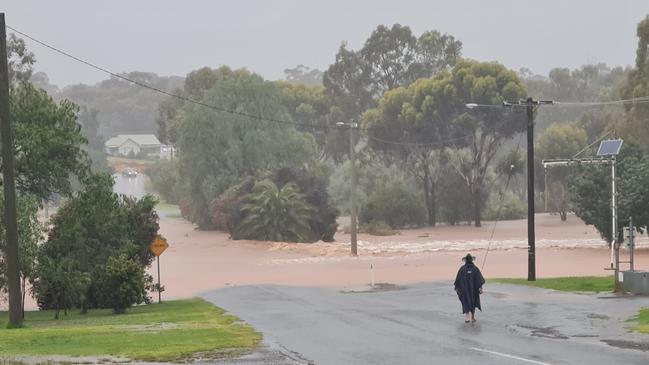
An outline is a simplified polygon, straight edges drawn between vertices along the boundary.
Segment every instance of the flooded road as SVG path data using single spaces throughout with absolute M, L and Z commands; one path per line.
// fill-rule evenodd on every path
M 119 194 L 122 194 L 140 199 L 147 194 L 145 181 L 148 179 L 146 175 L 142 174 L 138 174 L 134 177 L 123 176 L 122 173 L 114 173 L 113 176 L 115 183 L 114 187 L 114 191 Z

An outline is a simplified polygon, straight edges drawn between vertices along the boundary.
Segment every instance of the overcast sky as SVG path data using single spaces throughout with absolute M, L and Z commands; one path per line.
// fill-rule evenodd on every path
M 410 26 L 417 35 L 426 30 L 435 29 L 452 35 L 463 42 L 463 56 L 484 61 L 496 60 L 515 70 L 525 66 L 542 75 L 557 66 L 574 68 L 586 63 L 604 62 L 612 66 L 633 64 L 637 42 L 635 34 L 637 23 L 649 13 L 649 0 L 553 0 L 533 1 L 511 0 L 456 0 L 450 1 L 416 0 L 271 0 L 183 1 L 151 0 L 69 1 L 3 0 L 0 10 L 5 12 L 7 24 L 44 41 L 116 72 L 133 71 L 149 71 L 164 75 L 183 75 L 198 67 L 226 65 L 247 68 L 271 79 L 283 78 L 283 69 L 302 64 L 324 70 L 331 63 L 342 41 L 347 41 L 352 48 L 358 49 L 377 25 L 398 23 Z M 37 70 L 46 72 L 53 83 L 62 86 L 72 83 L 94 83 L 108 76 L 30 42 L 29 46 L 37 57 Z

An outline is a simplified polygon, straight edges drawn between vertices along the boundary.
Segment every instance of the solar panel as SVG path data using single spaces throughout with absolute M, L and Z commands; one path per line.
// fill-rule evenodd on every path
M 619 154 L 620 149 L 624 141 L 620 139 L 615 140 L 605 140 L 601 142 L 597 154 L 599 156 L 613 156 Z

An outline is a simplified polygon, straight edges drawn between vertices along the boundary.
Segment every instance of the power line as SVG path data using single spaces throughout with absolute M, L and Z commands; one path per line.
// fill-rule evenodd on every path
M 544 107 L 580 107 L 601 106 L 614 105 L 637 104 L 649 103 L 649 96 L 609 101 L 578 102 L 568 102 L 554 101 L 550 104 L 544 104 Z M 470 108 L 492 108 L 515 107 L 526 107 L 526 103 L 514 103 L 492 104 L 483 104 L 471 103 L 466 105 Z
M 169 92 L 130 78 L 112 71 L 60 49 L 8 25 L 5 27 L 53 51 L 111 76 L 128 82 L 134 85 L 171 97 L 190 103 L 208 108 L 217 111 L 265 122 L 325 130 L 336 130 L 340 129 L 339 127 L 295 122 L 291 121 L 261 116 L 217 106 L 185 96 Z M 555 102 L 546 106 L 590 106 L 617 105 L 631 103 L 649 103 L 649 96 L 605 102 Z M 368 138 L 384 143 L 388 144 L 410 146 L 432 146 L 443 145 L 450 142 L 461 141 L 475 136 L 473 134 L 445 140 L 432 142 L 411 142 L 391 141 L 376 137 L 365 131 Z M 496 104 L 473 104 L 466 104 L 472 108 L 476 107 L 485 108 L 501 108 L 505 106 L 520 107 L 525 107 L 525 104 L 511 103 L 498 105 Z
M 601 141 L 612 133 L 613 133 L 613 130 L 611 129 L 607 131 L 601 136 L 587 146 L 582 149 L 573 156 L 572 159 L 576 158 L 577 157 L 584 152 L 593 146 L 597 143 Z
M 327 130 L 333 129 L 337 130 L 341 128 L 334 126 L 329 126 L 301 123 L 265 117 L 261 116 L 220 107 L 198 100 L 181 95 L 169 92 L 152 86 L 117 73 L 67 52 L 29 35 L 8 25 L 6 27 L 19 34 L 55 52 L 72 59 L 92 68 L 140 87 L 171 97 L 190 103 L 198 105 L 221 112 L 237 115 L 261 121 L 272 122 L 282 124 Z M 470 138 L 474 136 L 473 134 L 451 139 L 426 143 L 427 142 L 413 143 L 387 140 L 376 137 L 366 132 L 367 137 L 384 143 L 399 145 L 407 145 L 428 146 L 443 145 L 448 143 Z
M 382 139 L 374 136 L 367 132 L 367 137 L 382 143 L 397 145 L 408 146 L 441 146 L 446 144 L 450 142 L 460 141 L 466 139 L 473 138 L 475 134 L 471 134 L 456 138 L 452 138 L 450 139 L 433 142 L 409 142 L 391 141 Z
M 334 127 L 310 124 L 289 121 L 266 117 L 221 107 L 210 104 L 191 98 L 173 93 L 163 90 L 114 72 L 71 54 L 37 39 L 6 24 L 6 27 L 19 34 L 51 50 L 95 69 L 143 88 L 190 103 L 198 105 L 221 112 L 240 116 L 262 121 L 312 128 L 323 129 L 327 130 Z

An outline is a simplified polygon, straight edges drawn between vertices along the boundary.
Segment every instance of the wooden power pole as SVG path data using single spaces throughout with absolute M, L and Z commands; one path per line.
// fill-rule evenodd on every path
M 4 13 L 0 13 L 0 123 L 2 166 L 2 183 L 4 191 L 4 211 L 6 238 L 6 246 L 4 252 L 7 269 L 7 276 L 9 300 L 9 323 L 11 327 L 21 327 L 23 323 L 20 281 L 18 262 L 18 241 L 16 207 L 16 197 L 14 167 L 14 154 L 12 130 L 10 122 L 9 99 L 9 85 L 8 60 L 5 19 Z
M 535 199 L 534 176 L 534 111 L 535 105 L 532 98 L 527 98 L 525 103 L 526 107 L 527 121 L 527 150 L 528 190 L 527 194 L 528 200 L 528 281 L 536 281 L 535 248 Z

